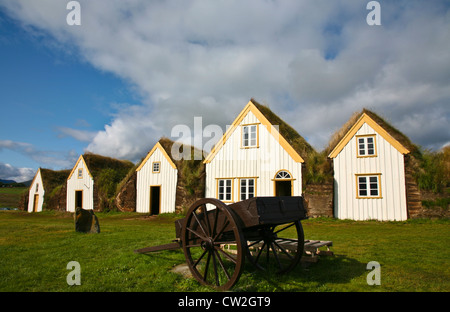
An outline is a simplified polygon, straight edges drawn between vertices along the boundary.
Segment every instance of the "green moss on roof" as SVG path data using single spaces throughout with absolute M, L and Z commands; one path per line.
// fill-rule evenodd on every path
M 51 194 L 55 188 L 59 187 L 64 184 L 65 184 L 68 177 L 71 171 L 72 170 L 64 170 L 56 171 L 49 169 L 40 168 L 41 176 L 43 184 L 43 187 L 46 193 L 47 194 Z
M 251 101 L 258 109 L 267 119 L 273 126 L 278 125 L 280 133 L 283 137 L 294 149 L 302 158 L 306 161 L 310 154 L 314 154 L 315 150 L 297 131 L 273 112 L 270 108 L 257 102 L 256 100 L 252 98 Z

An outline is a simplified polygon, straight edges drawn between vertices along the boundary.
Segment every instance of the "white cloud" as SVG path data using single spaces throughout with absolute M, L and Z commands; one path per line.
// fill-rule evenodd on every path
M 448 132 L 450 91 L 450 55 L 449 8 L 445 1 L 434 1 L 433 5 L 420 1 L 381 1 L 382 26 L 367 26 L 366 21 L 366 3 L 359 1 L 163 1 L 81 1 L 82 26 L 68 26 L 65 21 L 66 13 L 65 2 L 48 0 L 36 2 L 20 0 L 12 2 L 1 2 L 8 12 L 24 23 L 52 35 L 61 46 L 67 45 L 67 50 L 75 49 L 83 59 L 99 69 L 114 73 L 131 83 L 144 98 L 142 105 L 120 110 L 103 130 L 96 133 L 65 128 L 60 129 L 62 133 L 90 143 L 87 149 L 97 153 L 135 160 L 144 155 L 160 136 L 168 136 L 176 124 L 192 124 L 194 116 L 203 116 L 203 124 L 229 124 L 251 97 L 269 104 L 274 111 L 292 125 L 316 147 L 321 148 L 326 144 L 332 132 L 343 124 L 354 112 L 366 107 L 386 117 L 416 143 L 426 147 L 441 146 L 450 140 Z
M 32 179 L 36 173 L 34 169 L 28 168 L 21 168 L 15 167 L 9 164 L 7 164 L 0 162 L 0 179 L 7 180 L 12 180 L 16 182 L 23 182 L 28 181 Z

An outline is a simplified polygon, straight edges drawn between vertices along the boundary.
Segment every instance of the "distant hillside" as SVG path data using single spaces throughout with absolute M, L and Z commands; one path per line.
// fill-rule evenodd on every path
M 0 187 L 29 187 L 31 184 L 32 180 L 21 182 L 17 182 L 13 180 L 8 180 L 0 179 Z
M 6 184 L 10 184 L 15 183 L 17 182 L 13 180 L 6 180 L 0 179 L 0 183 Z

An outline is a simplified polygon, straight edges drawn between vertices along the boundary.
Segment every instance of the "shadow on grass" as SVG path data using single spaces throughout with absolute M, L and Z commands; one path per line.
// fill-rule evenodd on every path
M 356 260 L 343 255 L 335 255 L 333 256 L 321 257 L 317 263 L 301 263 L 289 273 L 279 275 L 274 272 L 267 272 L 258 270 L 250 264 L 246 264 L 241 279 L 234 288 L 235 291 L 333 291 L 336 284 L 344 284 L 349 283 L 353 279 L 360 277 L 368 272 L 366 269 L 366 263 L 362 263 Z
M 332 256 L 322 256 L 317 263 L 300 263 L 291 272 L 281 275 L 276 273 L 276 270 L 262 271 L 253 266 L 246 258 L 244 268 L 241 276 L 231 291 L 255 292 L 292 291 L 331 291 L 336 290 L 335 286 L 338 284 L 348 284 L 351 280 L 367 274 L 366 263 L 362 263 L 356 260 L 343 255 L 336 255 Z M 170 263 L 178 268 L 186 266 L 184 261 L 181 265 L 179 261 L 185 259 L 182 250 L 170 250 L 139 254 L 154 263 Z M 172 270 L 172 272 L 178 273 L 186 278 L 195 279 L 186 272 Z

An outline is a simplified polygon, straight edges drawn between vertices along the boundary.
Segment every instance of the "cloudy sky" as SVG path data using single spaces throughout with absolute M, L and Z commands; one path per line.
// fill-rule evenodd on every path
M 170 136 L 177 125 L 187 125 L 193 130 L 194 117 L 202 117 L 202 126 L 219 125 L 225 129 L 252 97 L 269 107 L 292 126 L 319 151 L 325 147 L 332 133 L 346 122 L 353 113 L 365 107 L 371 109 L 386 119 L 422 147 L 436 150 L 450 143 L 450 1 L 379 1 L 381 25 L 368 25 L 367 17 L 374 9 L 367 9 L 367 0 L 305 0 L 187 1 L 113 0 L 80 1 L 80 25 L 68 25 L 67 16 L 75 13 L 66 0 L 0 0 L 0 179 L 26 180 L 32 178 L 38 167 L 57 169 L 71 168 L 79 155 L 87 151 L 133 161 L 141 159 L 161 136 Z M 203 144 L 210 139 L 204 136 Z

